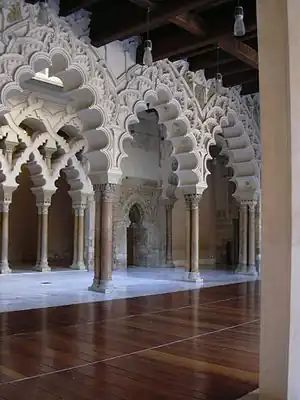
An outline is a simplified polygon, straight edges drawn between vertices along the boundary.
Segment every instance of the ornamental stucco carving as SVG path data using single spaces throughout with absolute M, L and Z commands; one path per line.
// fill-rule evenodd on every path
M 228 164 L 233 167 L 237 196 L 241 191 L 252 192 L 258 189 L 259 183 L 260 145 L 258 122 L 259 108 L 259 100 L 254 96 L 241 97 L 239 88 L 224 89 L 220 95 L 216 94 L 214 81 L 206 81 L 202 70 L 194 74 L 188 70 L 188 64 L 183 61 L 173 63 L 167 60 L 158 61 L 151 67 L 133 66 L 118 79 L 112 75 L 109 65 L 99 56 L 100 52 L 88 44 L 89 17 L 88 13 L 81 11 L 66 18 L 58 18 L 56 6 L 49 7 L 49 22 L 47 26 L 38 26 L 35 21 L 39 5 L 33 6 L 20 1 L 20 9 L 21 19 L 8 17 L 7 12 L 1 13 L 2 22 L 0 44 L 0 92 L 1 96 L 0 113 L 4 114 L 12 110 L 11 98 L 14 93 L 22 90 L 22 83 L 44 68 L 50 68 L 50 73 L 63 81 L 64 95 L 69 96 L 68 109 L 60 121 L 63 126 L 66 122 L 64 118 L 71 118 L 81 132 L 82 142 L 73 143 L 67 153 L 82 151 L 87 170 L 94 175 L 101 174 L 109 177 L 109 172 L 121 174 L 121 161 L 126 155 L 123 144 L 126 138 L 132 139 L 129 128 L 131 124 L 139 122 L 139 112 L 153 107 L 159 115 L 159 122 L 165 126 L 167 139 L 172 143 L 172 154 L 179 166 L 174 173 L 178 176 L 179 186 L 186 188 L 200 187 L 202 191 L 207 185 L 209 146 L 217 141 L 229 158 Z M 46 135 L 39 133 L 32 144 L 32 150 L 46 143 Z M 66 154 L 61 164 L 56 166 L 56 171 L 71 158 Z M 39 113 L 37 106 L 34 113 Z

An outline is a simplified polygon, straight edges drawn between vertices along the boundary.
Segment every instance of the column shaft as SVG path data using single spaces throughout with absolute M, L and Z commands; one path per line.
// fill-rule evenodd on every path
M 174 206 L 174 204 L 166 204 L 165 206 L 166 220 L 166 251 L 165 262 L 167 266 L 174 266 L 173 262 L 172 235 L 172 213 Z
M 73 262 L 71 268 L 78 270 L 85 270 L 86 268 L 84 261 L 84 213 L 86 205 L 83 203 L 79 204 L 76 204 L 73 206 L 74 210 L 74 237 Z
M 240 223 L 239 230 L 239 265 L 237 271 L 237 272 L 241 273 L 245 273 L 247 272 L 248 256 L 248 208 L 247 204 L 240 204 L 240 209 L 239 214 L 240 212 L 239 223 Z
M 9 234 L 9 209 L 10 203 L 3 202 L 2 205 L 2 234 L 1 249 L 1 253 L 0 274 L 12 272 L 11 271 L 8 261 L 8 256 Z
M 186 264 L 187 272 L 187 279 L 195 281 L 202 281 L 199 270 L 199 203 L 202 195 L 191 195 L 189 194 L 185 196 L 187 211 L 187 230 L 186 234 L 187 246 L 187 260 Z
M 47 272 L 51 270 L 48 263 L 48 209 L 50 204 L 46 203 L 38 204 L 38 228 L 37 251 L 37 257 L 36 270 L 43 272 Z
M 257 273 L 256 269 L 256 265 L 255 256 L 256 256 L 255 249 L 255 214 L 256 204 L 254 203 L 249 205 L 249 258 L 248 273 L 252 274 L 256 274 Z
M 95 227 L 95 261 L 94 280 L 92 286 L 88 289 L 105 293 L 112 290 L 112 275 L 113 253 L 113 204 L 115 199 L 116 185 L 112 184 L 106 184 L 102 185 L 95 185 L 94 189 L 96 193 L 96 204 Z

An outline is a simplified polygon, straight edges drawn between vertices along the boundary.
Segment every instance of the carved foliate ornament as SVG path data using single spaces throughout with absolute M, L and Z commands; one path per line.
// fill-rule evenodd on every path
M 202 197 L 202 195 L 200 194 L 185 194 L 184 197 L 187 210 L 194 210 L 198 208 L 199 206 L 200 201 Z

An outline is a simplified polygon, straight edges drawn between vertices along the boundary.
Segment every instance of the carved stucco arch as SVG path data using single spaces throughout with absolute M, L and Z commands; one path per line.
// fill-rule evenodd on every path
M 238 198 L 243 199 L 250 199 L 258 194 L 260 183 L 260 141 L 259 128 L 254 116 L 254 109 L 256 100 L 252 101 L 253 108 L 249 107 L 249 102 L 251 103 L 250 97 L 243 98 L 240 94 L 241 88 L 222 88 L 221 93 L 216 93 L 215 82 L 212 80 L 207 81 L 204 75 L 204 71 L 198 71 L 195 75 L 187 70 L 186 75 L 187 81 L 196 98 L 199 103 L 201 110 L 201 118 L 199 122 L 199 128 L 200 134 L 197 138 L 197 148 L 204 149 L 203 160 L 203 169 L 205 172 L 205 181 L 210 172 L 207 166 L 207 162 L 210 158 L 209 147 L 213 144 L 218 143 L 222 148 L 222 153 L 228 157 L 228 162 L 227 166 L 232 168 L 234 174 L 231 179 L 235 184 L 236 188 L 234 195 Z
M 114 164 L 112 153 L 112 131 L 106 127 L 116 124 L 118 102 L 115 87 L 115 82 L 104 62 L 100 60 L 93 48 L 77 38 L 66 20 L 59 18 L 52 9 L 49 9 L 49 22 L 47 26 L 40 26 L 36 23 L 38 7 L 20 1 L 22 19 L 14 23 L 8 23 L 4 16 L 2 35 L 0 42 L 0 66 L 1 74 L 0 97 L 0 115 L 6 114 L 12 108 L 8 101 L 13 94 L 22 92 L 22 83 L 34 76 L 34 74 L 49 67 L 50 75 L 60 78 L 63 83 L 64 93 L 70 98 L 69 107 L 69 114 L 75 114 L 80 118 L 82 125 L 82 134 L 88 140 L 84 150 L 86 161 L 90 164 L 91 174 L 106 173 Z
M 125 227 L 127 228 L 130 226 L 130 222 L 129 213 L 131 209 L 136 204 L 140 212 L 141 218 L 143 222 L 143 223 L 147 223 L 147 219 L 148 211 L 149 208 L 143 198 L 138 194 L 133 194 L 128 197 L 128 198 L 124 204 L 122 210 L 123 222 Z
M 117 159 L 117 165 L 120 169 L 122 160 L 126 155 L 123 144 L 125 139 L 133 139 L 130 133 L 130 125 L 139 122 L 138 113 L 148 109 L 155 109 L 159 117 L 158 123 L 163 124 L 166 128 L 166 137 L 173 145 L 172 157 L 176 158 L 178 164 L 178 168 L 175 172 L 178 177 L 180 186 L 191 189 L 205 186 L 205 182 L 202 167 L 203 163 L 202 156 L 202 152 L 197 151 L 196 145 L 195 133 L 201 134 L 197 128 L 197 123 L 199 116 L 199 109 L 197 101 L 193 96 L 180 70 L 176 68 L 176 65 L 166 60 L 155 62 L 153 66 L 149 67 L 133 66 L 119 82 L 118 92 L 120 104 L 119 125 L 123 132 L 120 136 L 118 145 L 119 149 L 119 153 Z
M 0 136 L 14 148 L 20 143 L 24 143 L 24 149 L 16 160 L 15 158 L 13 164 L 9 165 L 6 154 L 0 154 L 2 168 L 3 182 L 3 186 L 10 186 L 14 187 L 16 184 L 16 179 L 20 173 L 23 165 L 28 167 L 35 188 L 39 188 L 51 191 L 56 190 L 55 184 L 60 175 L 61 171 L 65 172 L 71 192 L 77 191 L 87 195 L 93 192 L 92 185 L 88 176 L 88 170 L 85 165 L 84 160 L 78 160 L 76 154 L 85 147 L 86 141 L 79 136 L 77 140 L 67 141 L 57 134 L 57 128 L 63 129 L 61 121 L 67 122 L 69 129 L 71 125 L 75 131 L 78 126 L 76 119 L 63 117 L 58 120 L 49 116 L 49 112 L 43 108 L 40 102 L 33 103 L 29 101 L 24 101 L 21 106 L 13 108 L 5 117 L 7 124 L 0 126 Z M 18 125 L 27 120 L 36 120 L 46 129 L 35 132 L 30 136 Z M 39 147 L 44 145 L 49 154 L 55 153 L 59 148 L 62 153 L 50 167 L 49 166 L 39 150 Z

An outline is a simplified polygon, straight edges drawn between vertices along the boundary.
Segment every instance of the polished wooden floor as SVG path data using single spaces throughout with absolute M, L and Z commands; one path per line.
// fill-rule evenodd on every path
M 0 400 L 52 400 L 56 399 L 73 400 L 112 400 L 208 399 L 233 400 L 256 388 L 258 384 L 259 324 L 259 282 L 249 282 L 240 284 L 131 299 L 127 299 L 0 314 Z

